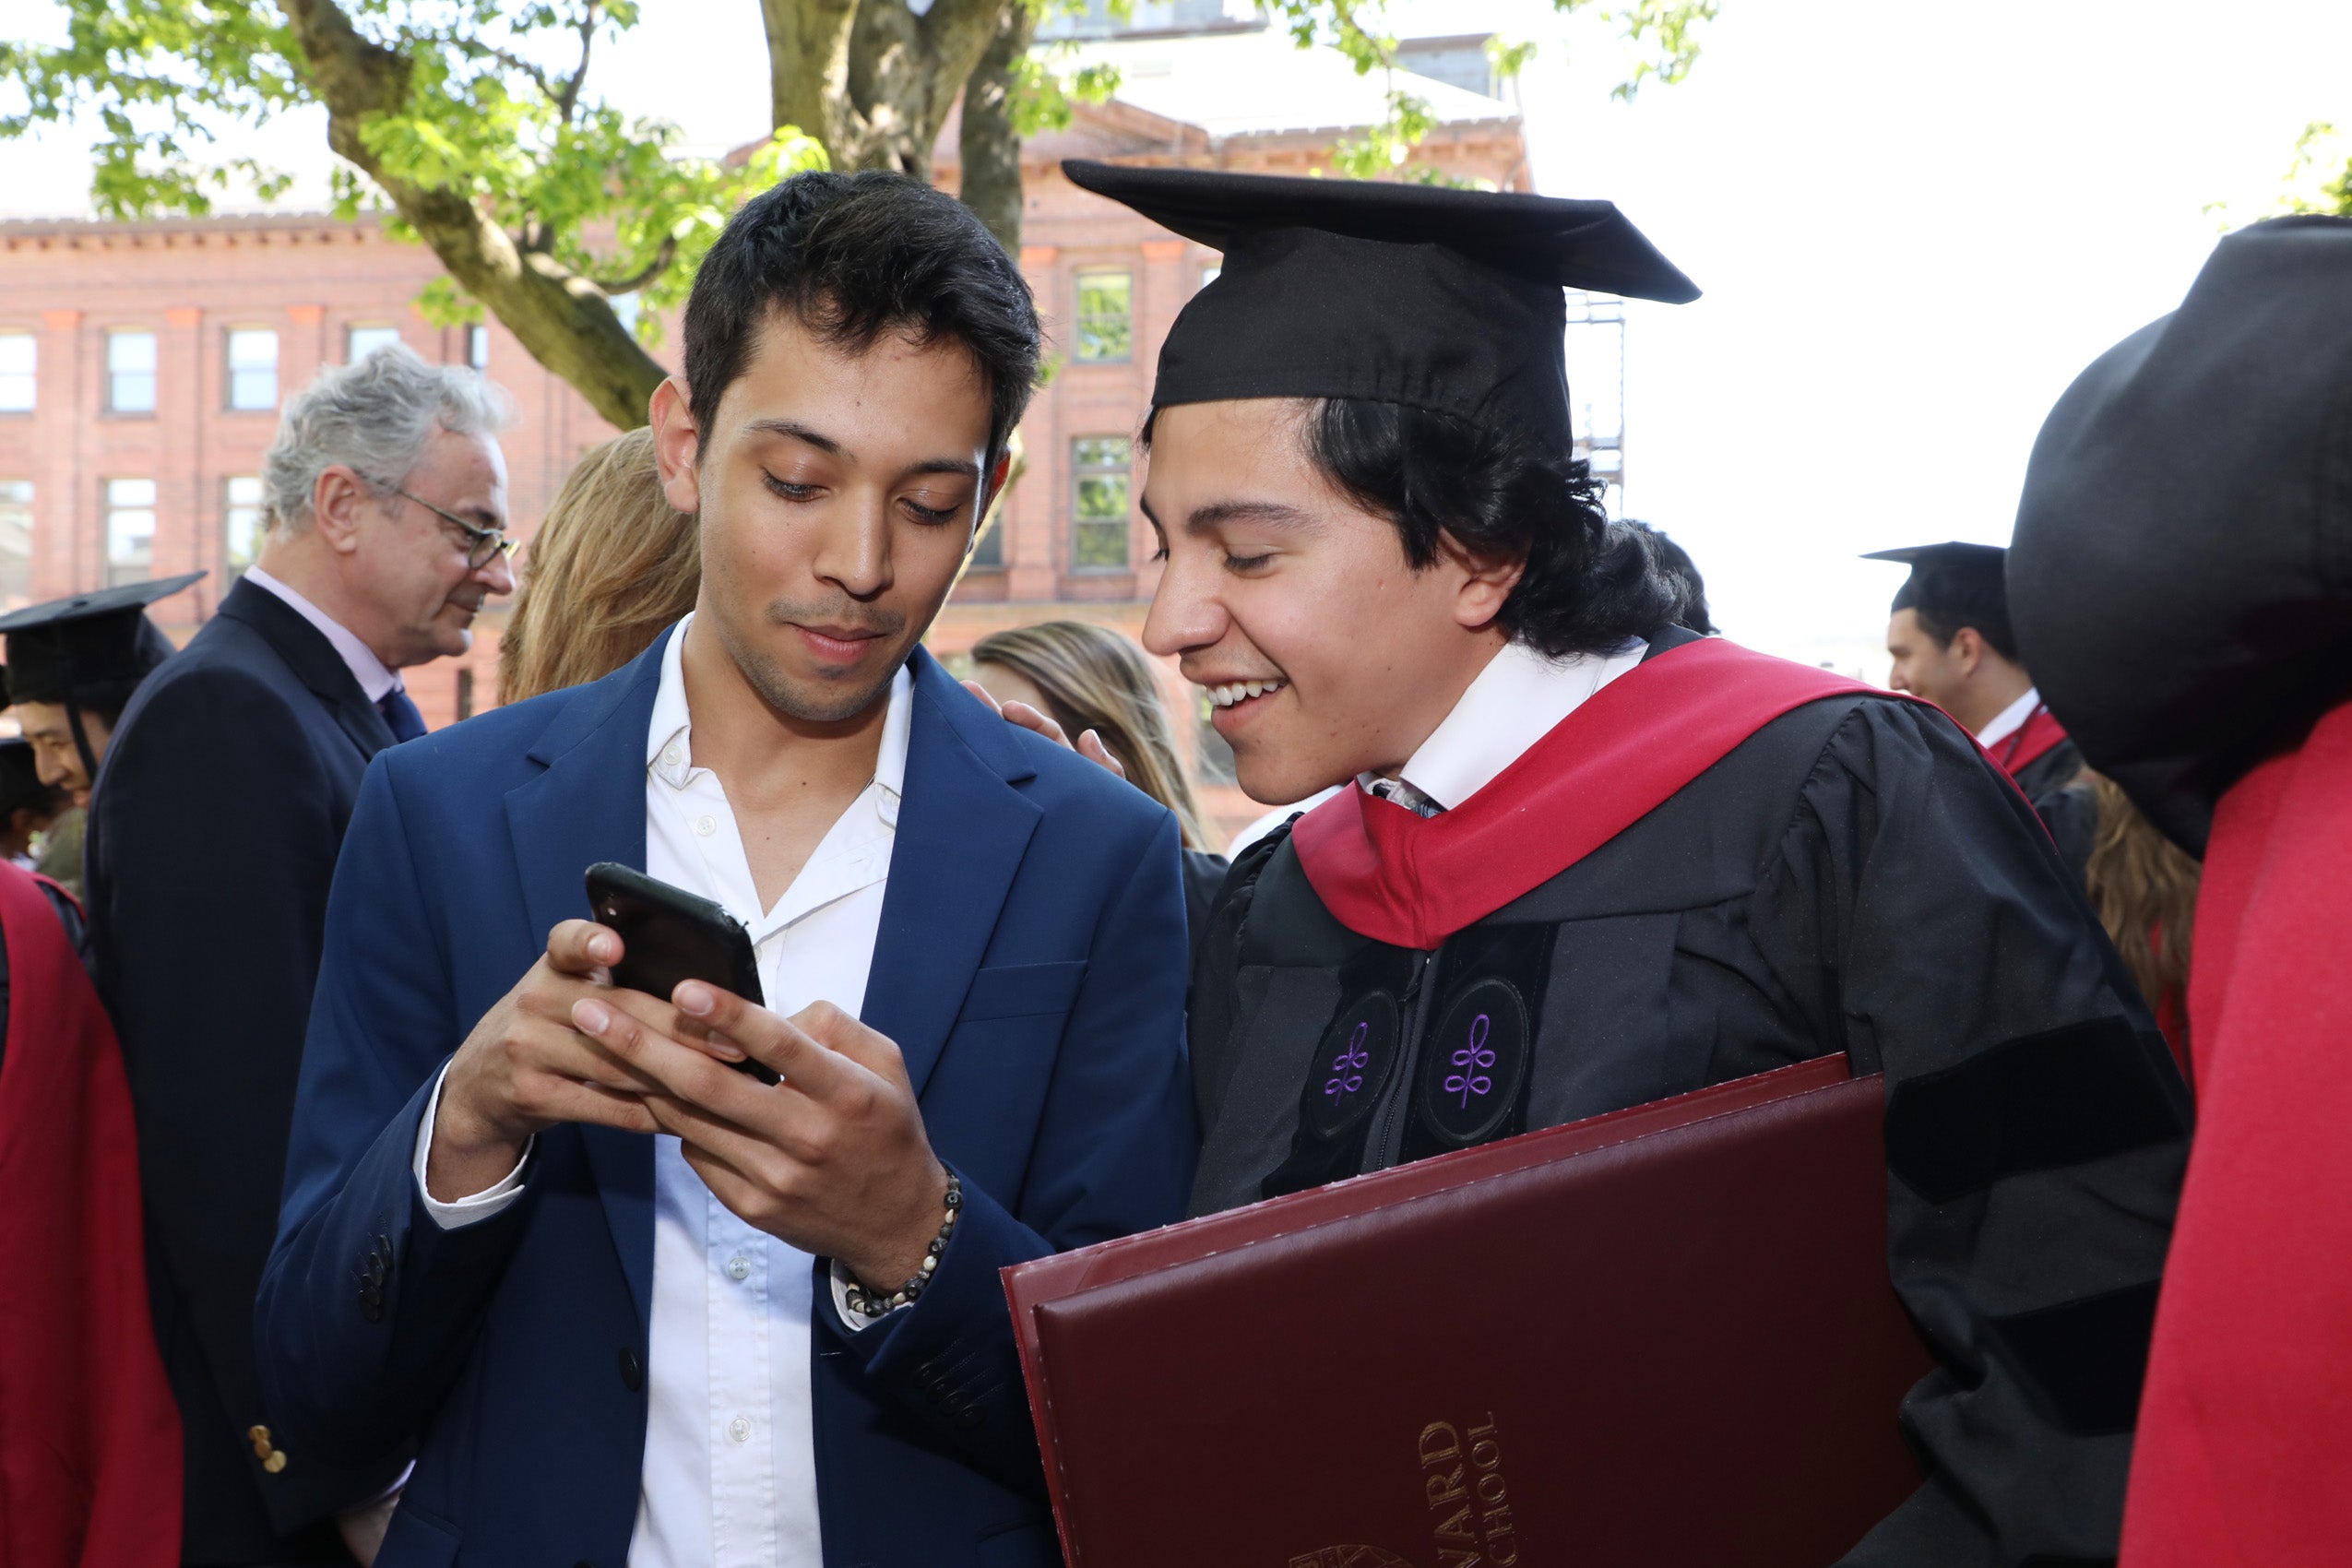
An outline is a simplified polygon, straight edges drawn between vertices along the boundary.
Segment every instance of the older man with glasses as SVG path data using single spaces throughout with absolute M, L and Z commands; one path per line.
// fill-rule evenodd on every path
M 263 469 L 268 529 L 258 558 L 187 647 L 148 679 L 118 725 L 92 802 L 87 863 L 96 959 L 131 1076 L 148 1217 L 148 1249 L 158 1336 L 185 1428 L 184 1563 L 208 1565 L 348 1563 L 351 1546 L 372 1552 L 364 1520 L 400 1476 L 399 1455 L 350 1467 L 307 1446 L 264 1406 L 255 1365 L 252 1305 L 273 1236 L 301 1051 L 320 954 L 329 884 L 363 770 L 376 752 L 425 732 L 400 671 L 467 650 L 483 600 L 512 590 L 505 461 L 496 439 L 508 400 L 469 368 L 432 366 L 397 346 L 326 373 L 289 402 Z

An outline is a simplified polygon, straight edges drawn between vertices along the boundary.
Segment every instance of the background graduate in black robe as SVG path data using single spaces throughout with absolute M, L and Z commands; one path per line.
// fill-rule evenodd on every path
M 1225 254 L 1222 272 L 1179 315 L 1159 362 L 1145 505 L 1167 554 L 1145 640 L 1208 690 L 1246 790 L 1269 802 L 1357 781 L 1238 861 L 1196 960 L 1191 1030 L 1206 1143 L 1193 1206 L 1206 1212 L 1841 1051 L 1886 1076 L 1892 1281 L 1942 1361 L 1900 1411 L 1924 1470 L 1921 1490 L 1848 1555 L 1851 1564 L 2008 1564 L 2112 1557 L 2146 1330 L 2185 1152 L 2187 1100 L 2167 1051 L 2024 798 L 1942 712 L 1668 625 L 1671 595 L 1632 533 L 1608 525 L 1571 444 L 1562 352 L 1562 285 L 1680 301 L 1697 291 L 1607 203 L 1075 163 L 1070 177 Z M 1466 1306 L 1540 1312 L 1540 1302 L 1487 1301 L 1467 1277 Z
M 1871 552 L 1863 558 L 1906 564 L 1912 569 L 1892 601 L 1888 638 L 1893 686 L 1936 703 L 1976 737 L 2041 815 L 2069 868 L 2084 878 L 2097 831 L 2097 806 L 2079 749 L 2042 697 L 2019 653 L 2008 610 L 2002 547 L 1948 541 Z

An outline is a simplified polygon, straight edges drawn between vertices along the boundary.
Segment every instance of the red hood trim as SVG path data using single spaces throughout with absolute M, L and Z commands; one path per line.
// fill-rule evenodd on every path
M 1302 865 L 1322 903 L 1350 931 L 1395 945 L 1426 950 L 1569 868 L 1645 815 L 1772 720 L 1812 701 L 1875 689 L 1847 678 L 1709 637 L 1651 658 L 1594 695 L 1463 805 L 1429 820 L 1351 786 L 1300 819 L 1292 834 Z

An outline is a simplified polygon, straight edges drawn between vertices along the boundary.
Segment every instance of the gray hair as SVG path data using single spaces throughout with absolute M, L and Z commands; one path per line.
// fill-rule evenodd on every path
M 261 463 L 265 503 L 271 526 L 300 532 L 312 522 L 312 504 L 319 476 L 328 468 L 343 465 L 374 483 L 399 483 L 420 460 L 428 443 L 441 430 L 462 435 L 496 436 L 512 416 L 508 394 L 469 367 L 429 364 L 404 345 L 388 345 L 353 365 L 327 367 L 286 404 L 275 439 Z

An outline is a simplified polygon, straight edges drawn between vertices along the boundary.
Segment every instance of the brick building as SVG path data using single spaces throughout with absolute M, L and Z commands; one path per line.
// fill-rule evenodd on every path
M 258 524 L 259 468 L 281 400 L 317 373 L 396 338 L 430 361 L 472 364 L 510 391 L 519 416 L 504 441 L 517 531 L 528 535 L 579 453 L 614 434 L 570 387 L 542 370 L 500 326 L 435 327 L 414 306 L 438 265 L 428 250 L 389 240 L 374 221 L 277 213 L 125 224 L 71 219 L 0 222 L 0 606 L 11 607 L 112 582 L 203 569 L 212 576 L 158 608 L 158 619 L 184 637 L 251 557 Z M 1214 272 L 1218 255 L 1071 185 L 1057 170 L 1065 156 L 1301 174 L 1322 167 L 1334 142 L 1380 117 L 1387 85 L 1253 19 L 1227 19 L 1218 0 L 1140 6 L 1129 20 L 1075 18 L 1059 48 L 1120 66 L 1121 92 L 1026 147 L 1023 263 L 1051 334 L 1053 374 L 1023 423 L 1027 472 L 992 518 L 930 643 L 951 662 L 991 629 L 1066 614 L 1137 631 L 1154 582 L 1133 448 L 1160 342 L 1179 308 Z M 1479 73 L 1482 40 L 1449 39 L 1415 43 L 1433 75 L 1402 79 L 1439 117 L 1416 160 L 1507 188 L 1532 189 L 1517 113 Z M 493 701 L 499 612 L 483 615 L 471 654 L 411 672 L 410 687 L 431 724 L 447 723 Z M 938 146 L 936 178 L 952 190 L 959 173 L 952 123 Z M 1234 790 L 1214 790 L 1216 814 L 1230 823 L 1255 813 Z M 1209 742 L 1204 771 L 1215 780 L 1214 735 L 1200 722 L 1184 731 Z M 1170 672 L 1171 699 L 1195 701 Z

